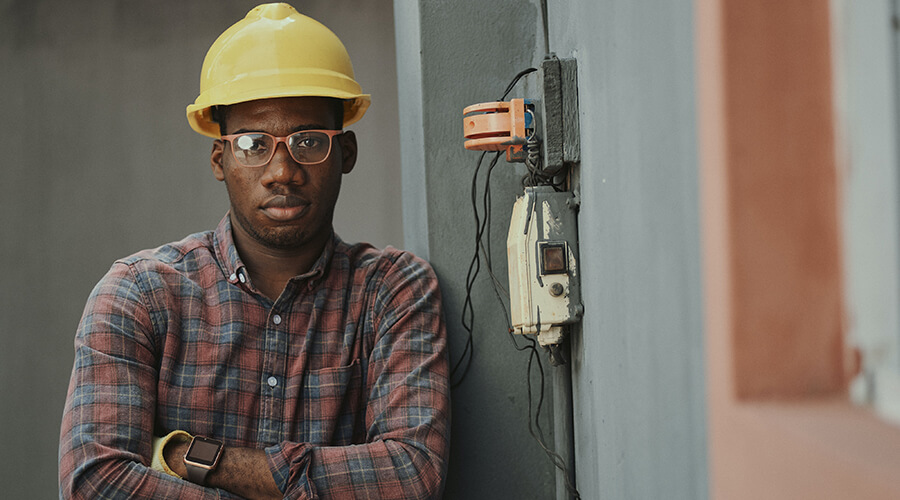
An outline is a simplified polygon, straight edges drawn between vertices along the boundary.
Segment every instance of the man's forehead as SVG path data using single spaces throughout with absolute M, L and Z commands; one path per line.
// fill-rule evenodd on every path
M 299 125 L 316 124 L 321 127 L 330 128 L 340 128 L 340 123 L 334 123 L 339 120 L 335 112 L 336 104 L 334 99 L 319 97 L 286 97 L 282 98 L 273 98 L 250 101 L 230 105 L 227 109 L 227 121 L 234 124 L 246 122 L 267 121 L 287 121 Z

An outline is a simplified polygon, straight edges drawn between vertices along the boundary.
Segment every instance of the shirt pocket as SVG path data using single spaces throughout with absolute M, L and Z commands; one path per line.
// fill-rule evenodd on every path
M 312 444 L 337 446 L 362 443 L 365 438 L 364 420 L 365 406 L 362 401 L 363 390 L 360 359 L 347 366 L 333 367 L 310 371 L 306 374 L 301 391 L 301 401 L 304 433 L 308 442 Z

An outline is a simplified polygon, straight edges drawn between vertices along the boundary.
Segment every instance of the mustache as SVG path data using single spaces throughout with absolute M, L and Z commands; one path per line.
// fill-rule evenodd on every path
M 298 196 L 289 194 L 287 195 L 275 195 L 268 199 L 262 206 L 264 208 L 285 208 L 308 205 L 308 201 Z

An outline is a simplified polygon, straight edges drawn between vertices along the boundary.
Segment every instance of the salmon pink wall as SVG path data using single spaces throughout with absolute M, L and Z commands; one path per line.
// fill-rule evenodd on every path
M 709 424 L 711 497 L 721 499 L 793 499 L 900 498 L 900 430 L 878 420 L 866 410 L 850 406 L 845 393 L 851 356 L 844 347 L 839 210 L 840 186 L 836 162 L 829 1 L 727 0 L 696 0 L 698 90 Z

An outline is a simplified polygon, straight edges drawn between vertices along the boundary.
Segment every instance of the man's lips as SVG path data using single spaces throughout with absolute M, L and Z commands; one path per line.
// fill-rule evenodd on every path
M 264 213 L 270 218 L 277 221 L 289 221 L 301 217 L 306 211 L 310 204 L 299 197 L 291 195 L 277 195 L 266 201 L 261 207 Z

